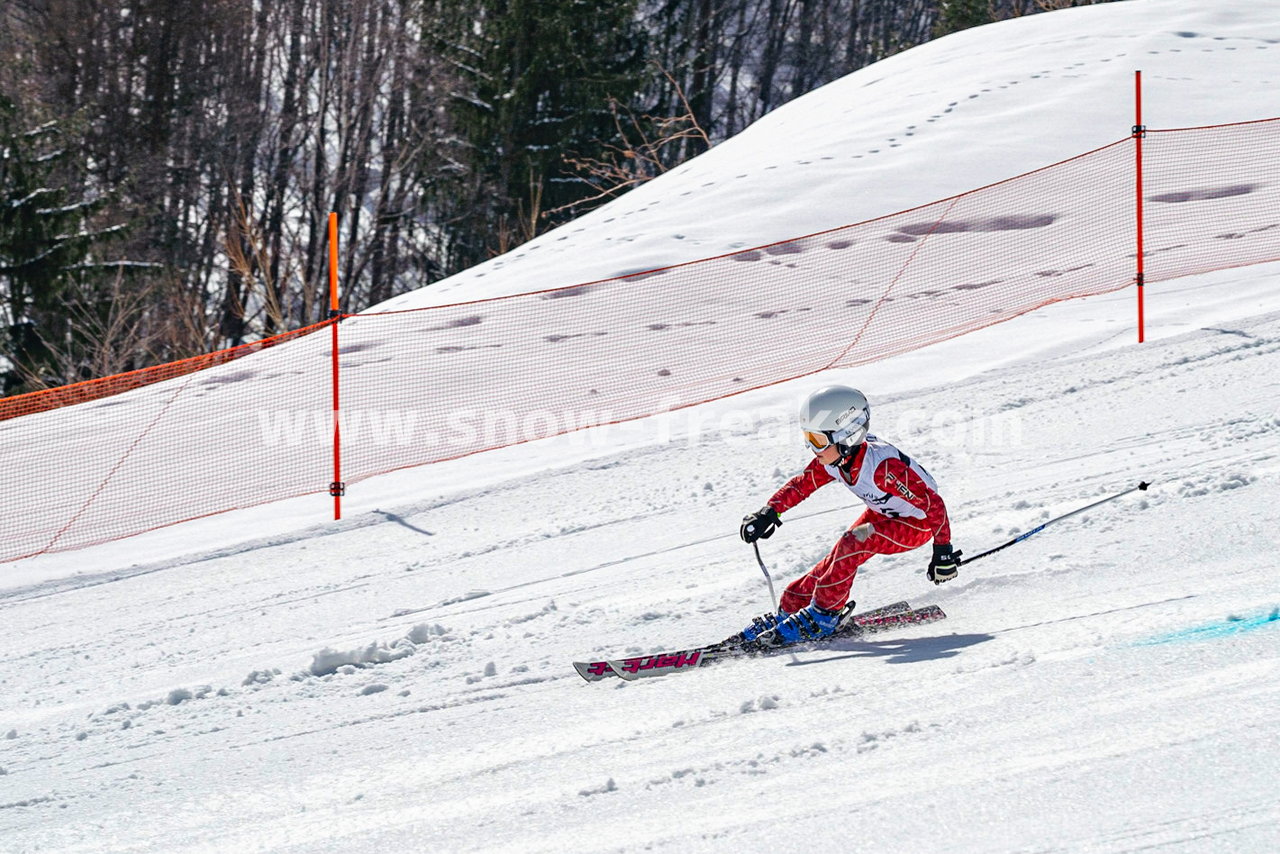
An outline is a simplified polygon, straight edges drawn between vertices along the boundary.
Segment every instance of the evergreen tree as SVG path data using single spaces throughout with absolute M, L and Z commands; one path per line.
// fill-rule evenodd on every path
M 93 285 L 104 270 L 88 260 L 93 247 L 113 229 L 94 231 L 89 222 L 100 201 L 83 197 L 76 199 L 65 187 L 66 176 L 57 174 L 68 154 L 61 124 L 53 121 L 29 128 L 14 100 L 0 94 L 0 288 L 5 336 L 0 354 L 0 390 L 7 394 L 88 378 L 82 372 L 84 335 L 93 331 L 88 315 L 110 310 L 109 297 L 96 297 Z
M 937 37 L 993 22 L 994 18 L 990 0 L 940 0 L 938 18 L 934 28 L 933 36 Z
M 459 63 L 470 91 L 455 98 L 450 110 L 464 141 L 471 204 L 461 238 L 470 242 L 460 249 L 465 261 L 472 264 L 497 251 L 504 251 L 556 223 L 542 212 L 571 205 L 594 192 L 565 169 L 566 156 L 596 157 L 617 134 L 608 99 L 632 103 L 643 75 L 643 42 L 636 25 L 635 0 L 480 0 L 472 36 L 464 41 Z M 563 222 L 580 212 L 568 208 L 557 219 Z

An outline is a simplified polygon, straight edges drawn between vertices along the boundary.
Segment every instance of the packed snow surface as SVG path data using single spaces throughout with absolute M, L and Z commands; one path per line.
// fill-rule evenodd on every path
M 575 434 L 367 481 L 350 494 L 343 523 L 319 524 L 328 502 L 313 497 L 195 522 L 108 545 L 5 565 L 0 579 L 0 851 L 576 852 L 760 850 L 785 845 L 951 852 L 1280 851 L 1280 586 L 1280 312 L 1274 264 L 1168 282 L 1150 290 L 1148 344 L 1135 344 L 1132 291 L 1067 303 L 914 354 L 640 422 Z M 777 239 L 923 202 L 1108 142 L 1127 130 L 1132 68 L 1143 67 L 1153 126 L 1253 119 L 1274 111 L 1280 3 L 1136 0 L 1026 18 L 952 36 L 871 67 L 790 104 L 697 161 L 569 227 L 400 304 L 428 304 L 577 281 Z M 767 587 L 736 526 L 807 460 L 792 423 L 796 400 L 820 380 L 855 383 L 872 399 L 874 431 L 926 463 L 950 504 L 956 545 L 973 555 L 1068 511 L 1149 479 L 1154 487 L 1051 527 L 933 587 L 921 552 L 870 561 L 852 590 L 864 608 L 904 599 L 945 608 L 946 621 L 788 656 L 733 662 L 666 679 L 584 684 L 570 662 L 720 640 L 769 606 Z M 815 562 L 858 513 L 847 493 L 830 486 L 793 511 L 761 551 L 776 576 L 789 579 Z

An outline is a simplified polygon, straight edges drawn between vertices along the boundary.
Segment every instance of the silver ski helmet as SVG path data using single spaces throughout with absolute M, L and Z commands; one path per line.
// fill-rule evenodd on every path
M 817 454 L 833 443 L 839 447 L 843 456 L 849 454 L 864 442 L 869 428 L 870 415 L 868 402 L 862 392 L 851 387 L 835 385 L 822 388 L 810 394 L 801 407 L 800 415 L 801 429 L 809 447 Z

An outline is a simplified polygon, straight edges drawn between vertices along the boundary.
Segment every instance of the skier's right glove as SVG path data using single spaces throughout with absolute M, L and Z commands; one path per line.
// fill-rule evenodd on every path
M 770 537 L 776 528 L 782 524 L 778 512 L 770 506 L 767 505 L 760 510 L 744 517 L 740 530 L 740 536 L 745 543 L 752 543 L 759 539 L 766 539 Z
M 953 547 L 949 544 L 944 545 L 934 544 L 933 549 L 933 557 L 929 565 L 927 573 L 928 578 L 936 584 L 941 584 L 957 577 L 962 551 L 953 551 Z

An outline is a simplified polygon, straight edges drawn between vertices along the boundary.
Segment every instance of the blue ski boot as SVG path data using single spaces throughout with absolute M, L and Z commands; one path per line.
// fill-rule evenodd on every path
M 754 646 L 761 635 L 774 629 L 780 621 L 785 620 L 788 615 L 783 612 L 778 614 L 768 613 L 753 618 L 752 624 L 748 626 L 739 633 L 728 639 L 725 643 L 734 646 Z
M 812 603 L 779 621 L 771 629 L 758 633 L 752 644 L 761 648 L 779 647 L 807 641 L 818 640 L 834 633 L 840 622 L 842 611 L 828 611 Z

